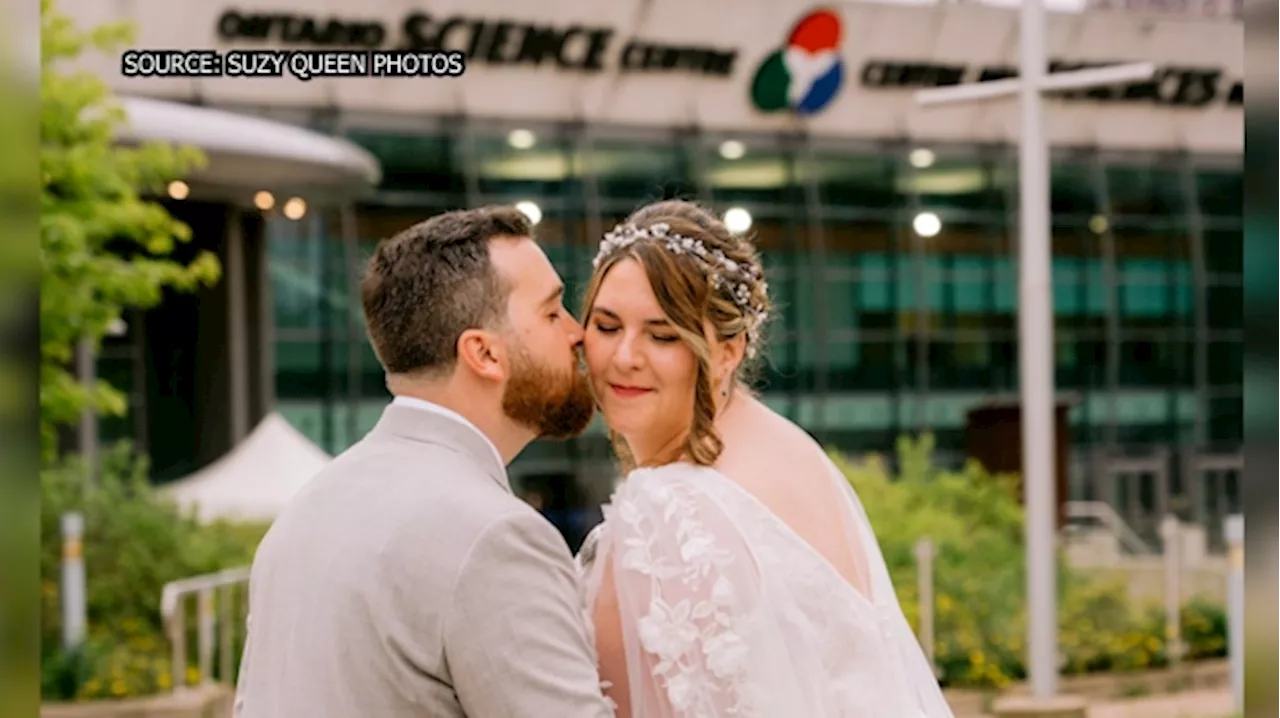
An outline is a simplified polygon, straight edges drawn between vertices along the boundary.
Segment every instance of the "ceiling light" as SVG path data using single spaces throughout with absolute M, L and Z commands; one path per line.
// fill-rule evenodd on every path
M 724 215 L 724 222 L 727 229 L 734 234 L 740 234 L 745 232 L 750 229 L 753 223 L 753 219 L 750 213 L 746 209 L 739 207 L 735 207 L 727 210 Z
M 167 189 L 169 196 L 176 200 L 184 200 L 189 196 L 190 190 L 189 186 L 184 182 L 176 180 L 169 183 Z
M 940 218 L 935 214 L 931 212 L 921 212 L 914 217 L 912 223 L 913 229 L 919 236 L 928 238 L 936 236 L 940 232 L 942 225 Z
M 285 202 L 282 209 L 284 216 L 292 220 L 300 220 L 306 213 L 306 203 L 300 198 L 294 197 Z
M 263 190 L 256 193 L 253 200 L 255 206 L 262 211 L 269 211 L 274 205 L 274 197 L 271 192 Z
M 911 151 L 909 155 L 909 161 L 912 166 L 918 169 L 924 169 L 932 166 L 936 160 L 934 152 L 926 148 L 918 148 Z
M 534 133 L 527 129 L 514 129 L 508 135 L 507 142 L 513 149 L 525 150 L 532 148 L 536 143 L 536 137 Z
M 722 158 L 729 160 L 735 160 L 740 159 L 746 154 L 746 147 L 742 142 L 735 140 L 725 140 L 719 147 L 719 152 Z

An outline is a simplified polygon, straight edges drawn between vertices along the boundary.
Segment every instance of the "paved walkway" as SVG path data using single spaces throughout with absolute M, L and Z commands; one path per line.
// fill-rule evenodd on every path
M 1192 691 L 1142 698 L 1093 703 L 1089 711 L 1089 718 L 1227 718 L 1234 713 L 1233 700 L 1229 690 Z
M 1229 718 L 1234 714 L 1233 701 L 1229 691 L 1224 689 L 1190 691 L 1139 698 L 1093 702 L 1089 708 L 1088 718 Z M 966 712 L 957 706 L 956 718 L 992 718 L 988 715 Z

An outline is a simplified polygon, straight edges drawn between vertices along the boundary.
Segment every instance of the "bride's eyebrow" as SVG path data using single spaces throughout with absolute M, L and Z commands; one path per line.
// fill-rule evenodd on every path
M 598 306 L 592 308 L 591 315 L 600 314 L 606 318 L 621 322 L 621 319 L 618 314 L 607 308 Z M 671 325 L 669 321 L 665 317 L 645 320 L 644 324 L 650 326 L 666 327 Z

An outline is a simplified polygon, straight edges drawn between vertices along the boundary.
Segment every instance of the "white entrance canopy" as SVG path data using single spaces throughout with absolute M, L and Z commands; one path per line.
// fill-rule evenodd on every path
M 302 487 L 330 461 L 330 457 L 276 412 L 263 419 L 248 437 L 220 459 L 191 475 L 162 488 L 162 492 L 188 511 L 194 509 L 200 522 L 210 522 L 218 519 L 271 522 Z
M 205 154 L 208 163 L 184 179 L 191 188 L 191 199 L 227 201 L 248 205 L 257 191 L 268 190 L 279 196 L 298 195 L 313 203 L 351 198 L 372 190 L 381 181 L 381 167 L 369 152 L 347 140 L 269 119 L 176 102 L 138 97 L 119 97 L 119 102 L 128 117 L 117 139 L 122 143 L 161 142 L 198 148 Z

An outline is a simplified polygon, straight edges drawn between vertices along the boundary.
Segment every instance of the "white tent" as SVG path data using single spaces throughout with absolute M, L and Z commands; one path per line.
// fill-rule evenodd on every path
M 193 474 L 166 486 L 161 490 L 186 509 L 196 508 L 198 519 L 205 522 L 221 519 L 271 522 L 302 486 L 330 461 L 330 457 L 274 411 L 263 419 L 247 438 L 221 458 Z

